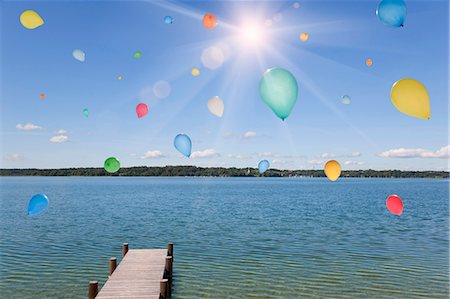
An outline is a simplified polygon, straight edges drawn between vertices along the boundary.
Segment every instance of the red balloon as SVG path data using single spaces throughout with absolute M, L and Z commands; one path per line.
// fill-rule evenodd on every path
M 138 118 L 141 118 L 147 115 L 148 111 L 148 106 L 146 104 L 142 103 L 141 103 L 136 106 L 136 111 Z
M 391 195 L 387 198 L 386 203 L 386 205 L 389 211 L 394 214 L 400 216 L 401 216 L 403 209 L 403 203 L 400 197 L 396 195 Z

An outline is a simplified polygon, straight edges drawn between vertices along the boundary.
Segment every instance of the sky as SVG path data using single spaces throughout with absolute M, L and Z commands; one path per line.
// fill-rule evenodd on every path
M 274 169 L 322 169 L 326 160 L 335 159 L 346 169 L 449 170 L 448 122 L 449 118 L 449 1 L 405 1 L 408 9 L 404 27 L 396 28 L 383 25 L 375 13 L 379 1 L 188 1 L 85 1 L 1 1 L 1 168 L 102 167 L 105 159 L 114 155 L 123 167 L 140 166 L 188 165 L 232 167 L 257 167 L 258 161 L 266 158 Z M 284 68 L 293 74 L 299 86 L 297 101 L 287 120 L 280 120 L 260 98 L 259 83 L 265 71 L 274 67 Z M 402 78 L 413 78 L 424 84 L 430 96 L 432 118 L 424 120 L 402 114 L 391 104 L 390 91 L 393 84 Z M 24 28 L 19 21 L 20 13 L 29 9 L 36 11 L 44 20 L 44 25 L 32 30 Z M 181 133 L 189 135 L 192 141 L 192 154 L 190 158 L 183 157 L 173 146 L 174 137 Z M 208 111 L 207 101 L 217 95 L 223 100 L 225 108 L 221 119 Z M 201 22 L 205 12 L 217 16 L 218 24 L 212 29 L 206 29 Z M 142 102 L 149 106 L 149 114 L 141 119 L 136 116 L 135 107 Z M 76 48 L 85 52 L 85 62 L 77 61 L 72 54 Z M 343 95 L 351 96 L 351 105 L 345 105 L 340 101 Z M 307 31 L 309 39 L 303 42 L 298 36 Z M 164 23 L 165 16 L 173 17 L 173 24 Z M 192 67 L 200 70 L 198 77 L 191 74 Z M 369 67 L 364 63 L 369 57 L 374 64 Z M 132 57 L 137 50 L 141 52 L 141 58 Z M 82 115 L 85 108 L 89 109 L 89 117 Z

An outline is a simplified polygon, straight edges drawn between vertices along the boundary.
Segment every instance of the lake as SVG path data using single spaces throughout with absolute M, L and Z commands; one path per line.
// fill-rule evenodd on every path
M 121 257 L 121 243 L 128 242 L 131 248 L 165 248 L 167 242 L 175 242 L 173 298 L 449 298 L 449 180 L 434 179 L 341 179 L 334 183 L 321 178 L 165 178 L 129 177 L 1 177 L 0 244 L 0 298 L 86 298 L 88 280 L 106 281 L 109 269 L 109 257 Z M 45 193 L 51 202 L 47 212 L 33 218 L 26 216 L 29 198 L 38 193 Z M 405 206 L 402 217 L 389 214 L 384 202 L 391 193 L 401 196 Z

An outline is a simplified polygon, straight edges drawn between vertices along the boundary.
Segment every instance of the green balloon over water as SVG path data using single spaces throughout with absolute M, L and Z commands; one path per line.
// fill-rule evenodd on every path
M 271 68 L 266 71 L 260 81 L 259 90 L 261 98 L 272 110 L 277 116 L 283 120 L 288 117 L 297 100 L 298 92 L 298 85 L 294 76 L 288 71 L 282 68 Z
M 104 163 L 104 168 L 107 172 L 112 173 L 113 173 L 117 172 L 120 168 L 120 162 L 116 159 L 118 158 L 112 157 L 110 157 L 106 159 Z

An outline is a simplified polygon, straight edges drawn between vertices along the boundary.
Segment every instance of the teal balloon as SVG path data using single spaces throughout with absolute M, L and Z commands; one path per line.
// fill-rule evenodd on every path
M 407 12 L 406 3 L 402 0 L 384 0 L 379 3 L 376 13 L 381 22 L 388 26 L 395 27 L 401 27 L 404 25 L 404 21 L 406 17 Z
M 267 160 L 261 160 L 258 165 L 258 169 L 260 174 L 262 174 L 267 170 L 269 169 L 270 165 L 269 161 Z
M 260 95 L 265 104 L 269 106 L 276 115 L 283 120 L 288 117 L 297 100 L 298 92 L 298 85 L 294 76 L 287 70 L 280 68 L 271 68 L 266 71 L 260 81 L 259 89 Z
M 32 197 L 29 202 L 28 207 L 28 215 L 32 217 L 40 214 L 45 211 L 48 207 L 49 203 L 48 197 L 46 195 L 42 194 L 37 194 Z
M 179 134 L 175 137 L 174 141 L 174 145 L 177 150 L 185 156 L 189 158 L 191 154 L 192 144 L 191 140 L 188 135 L 184 134 Z
M 342 96 L 341 100 L 342 104 L 349 105 L 351 104 L 351 97 L 347 95 L 343 95 L 345 96 Z
M 84 110 L 83 108 L 83 115 L 86 117 L 90 116 L 89 115 L 89 111 L 86 107 Z

